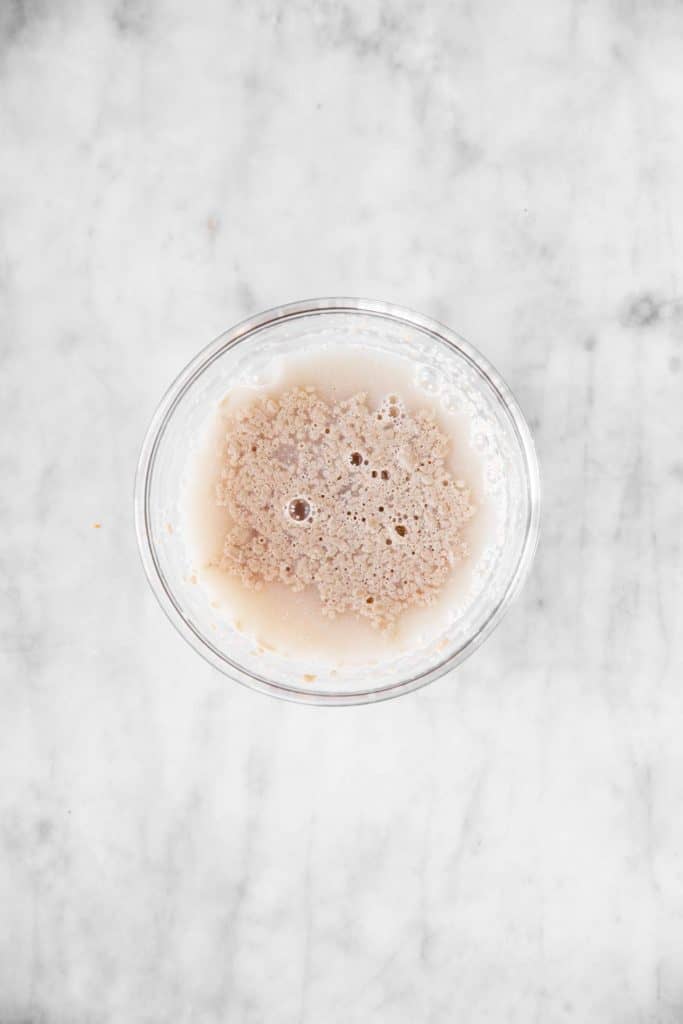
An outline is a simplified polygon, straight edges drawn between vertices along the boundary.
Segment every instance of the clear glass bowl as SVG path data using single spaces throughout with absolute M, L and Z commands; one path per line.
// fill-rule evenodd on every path
M 515 398 L 497 372 L 479 352 L 448 328 L 422 315 L 383 302 L 337 298 L 298 302 L 264 312 L 226 331 L 197 355 L 174 381 L 157 408 L 143 443 L 136 477 L 135 500 L 136 529 L 143 565 L 154 594 L 174 626 L 197 652 L 232 679 L 254 689 L 289 700 L 322 705 L 337 705 L 375 702 L 417 689 L 456 667 L 479 646 L 499 622 L 529 572 L 538 539 L 540 504 L 539 472 L 532 438 Z M 483 460 L 486 485 L 494 493 L 501 513 L 495 543 L 487 548 L 477 564 L 477 595 L 449 622 L 447 630 L 415 650 L 368 665 L 337 672 L 255 649 L 255 643 L 218 618 L 203 587 L 190 583 L 191 555 L 182 528 L 169 531 L 168 523 L 180 523 L 189 466 L 220 400 L 235 382 L 257 382 L 274 356 L 320 350 L 329 344 L 359 346 L 362 350 L 397 355 L 413 364 L 425 387 L 447 408 L 463 410 L 470 420 L 473 441 Z M 315 675 L 315 686 L 302 682 L 304 674 Z

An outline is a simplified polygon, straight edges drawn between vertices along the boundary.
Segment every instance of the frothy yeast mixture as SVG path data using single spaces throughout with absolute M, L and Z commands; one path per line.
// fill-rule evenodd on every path
M 214 607 L 264 647 L 293 655 L 327 655 L 345 664 L 400 650 L 439 628 L 454 603 L 466 603 L 468 583 L 491 518 L 483 498 L 481 466 L 469 444 L 467 426 L 457 411 L 448 413 L 429 391 L 420 387 L 409 364 L 397 358 L 356 353 L 331 352 L 282 362 L 266 386 L 233 388 L 221 403 L 208 441 L 195 466 L 190 487 L 189 524 L 197 575 L 210 592 Z

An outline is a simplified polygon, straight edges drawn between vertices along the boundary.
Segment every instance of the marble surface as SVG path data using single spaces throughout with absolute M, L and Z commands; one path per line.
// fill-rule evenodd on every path
M 674 1024 L 683 1020 L 682 496 L 683 6 L 673 0 L 386 2 L 371 0 L 4 0 L 0 5 L 0 466 L 0 560 L 0 1024 L 234 1024 L 573 1022 L 577 1024 Z M 533 576 L 496 634 L 458 673 L 414 695 L 377 707 L 323 711 L 282 704 L 231 685 L 187 648 L 158 609 L 139 567 L 132 522 L 132 475 L 143 432 L 162 389 L 200 346 L 238 319 L 283 301 L 338 293 L 393 300 L 441 318 L 479 346 L 510 380 L 534 429 L 544 477 L 544 533 Z

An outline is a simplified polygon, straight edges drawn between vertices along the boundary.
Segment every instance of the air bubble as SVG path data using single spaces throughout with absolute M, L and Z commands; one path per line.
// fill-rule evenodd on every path
M 428 367 L 423 367 L 418 373 L 416 379 L 416 383 L 422 390 L 434 393 L 439 390 L 439 380 L 438 376 L 434 370 Z
M 288 510 L 289 517 L 297 522 L 302 522 L 310 518 L 311 512 L 311 507 L 309 503 L 306 499 L 298 498 L 293 500 L 289 503 Z

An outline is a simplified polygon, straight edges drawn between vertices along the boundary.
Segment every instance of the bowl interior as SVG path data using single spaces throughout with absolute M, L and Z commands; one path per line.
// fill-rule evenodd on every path
M 217 339 L 186 368 L 164 398 L 150 428 L 141 456 L 136 497 L 138 534 L 146 571 L 163 608 L 188 641 L 207 659 L 231 677 L 250 686 L 293 699 L 322 703 L 348 703 L 380 699 L 423 685 L 466 657 L 490 631 L 520 584 L 533 555 L 537 522 L 537 469 L 528 430 L 511 394 L 492 368 L 468 344 L 440 326 L 405 312 L 380 308 L 289 308 L 243 324 Z M 470 442 L 482 458 L 485 487 L 497 510 L 496 529 L 478 558 L 469 603 L 453 611 L 444 627 L 411 650 L 339 670 L 319 660 L 287 658 L 259 647 L 213 608 L 207 590 L 193 582 L 192 552 L 187 539 L 186 492 L 194 458 L 205 440 L 219 402 L 234 384 L 260 384 L 276 357 L 322 350 L 340 345 L 399 357 L 412 367 L 423 388 L 447 410 L 462 412 L 469 422 Z

